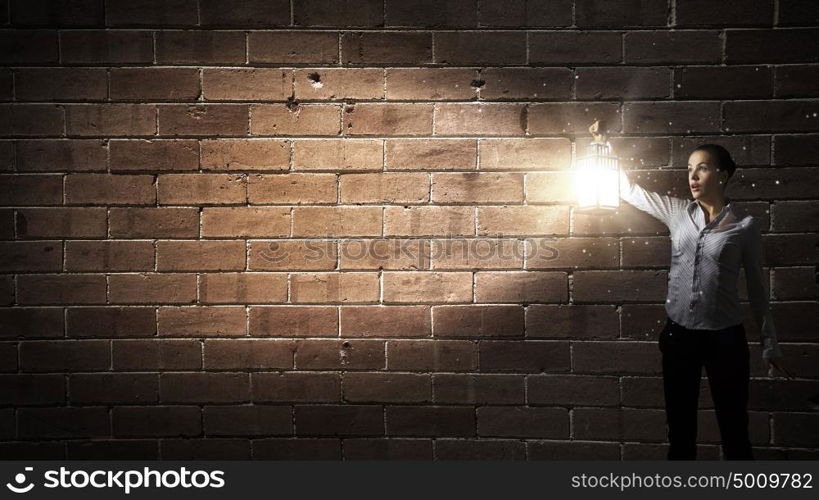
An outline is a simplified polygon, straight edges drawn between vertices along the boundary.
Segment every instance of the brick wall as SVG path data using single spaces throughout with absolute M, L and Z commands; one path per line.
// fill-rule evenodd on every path
M 728 191 L 741 210 L 763 221 L 766 270 L 780 341 L 796 380 L 766 379 L 749 305 L 744 302 L 752 363 L 750 428 L 758 459 L 817 459 L 819 418 L 807 400 L 819 391 L 817 236 L 819 216 L 819 8 L 811 1 L 578 0 L 532 1 L 307 0 L 197 1 L 8 0 L 0 2 L 0 267 L 0 455 L 6 458 L 368 458 L 665 459 L 666 439 L 660 358 L 656 340 L 662 325 L 670 250 L 667 228 L 628 204 L 610 218 L 575 214 L 569 176 L 573 153 L 588 143 L 592 119 L 603 119 L 631 177 L 647 188 L 688 197 L 685 160 L 701 141 L 726 145 L 740 166 Z M 700 457 L 719 458 L 719 434 L 705 377 L 700 400 Z

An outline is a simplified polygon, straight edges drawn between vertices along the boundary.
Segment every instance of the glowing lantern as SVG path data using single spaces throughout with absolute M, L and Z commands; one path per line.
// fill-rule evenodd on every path
M 595 138 L 587 147 L 584 155 L 576 160 L 573 179 L 577 201 L 576 212 L 591 214 L 610 214 L 618 208 L 620 199 L 619 182 L 619 159 L 613 152 L 605 134 L 598 134 L 599 120 L 595 121 L 588 129 Z

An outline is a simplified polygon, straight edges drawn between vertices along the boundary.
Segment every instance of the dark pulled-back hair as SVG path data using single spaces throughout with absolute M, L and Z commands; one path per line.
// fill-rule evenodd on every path
M 705 151 L 716 157 L 717 163 L 716 168 L 720 171 L 728 171 L 728 180 L 732 177 L 736 169 L 736 164 L 732 158 L 730 152 L 721 145 L 708 143 L 700 145 L 693 150 L 692 153 L 696 151 Z

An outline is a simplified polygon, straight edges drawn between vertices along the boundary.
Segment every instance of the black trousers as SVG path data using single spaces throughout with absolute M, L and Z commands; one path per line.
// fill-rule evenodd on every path
M 707 374 L 722 441 L 723 457 L 727 460 L 753 460 L 748 428 L 749 348 L 744 327 L 740 324 L 718 330 L 702 330 L 688 329 L 667 317 L 666 324 L 660 335 L 659 348 L 662 353 L 663 380 L 667 422 L 667 436 L 670 444 L 667 456 L 668 460 L 695 460 L 696 454 L 698 402 L 702 369 L 704 365 Z

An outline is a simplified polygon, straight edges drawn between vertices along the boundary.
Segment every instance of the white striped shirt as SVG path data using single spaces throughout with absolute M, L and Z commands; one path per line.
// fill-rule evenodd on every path
M 782 356 L 777 337 L 764 282 L 762 244 L 759 223 L 750 215 L 739 219 L 733 209 L 730 198 L 726 197 L 725 207 L 706 225 L 704 210 L 696 200 L 688 200 L 648 191 L 632 181 L 620 170 L 620 196 L 630 204 L 663 222 L 669 229 L 672 242 L 672 251 L 665 310 L 672 320 L 690 329 L 721 329 L 741 323 L 743 319 L 737 287 L 740 265 L 744 266 L 748 296 L 755 320 L 760 330 L 760 344 L 763 359 Z

